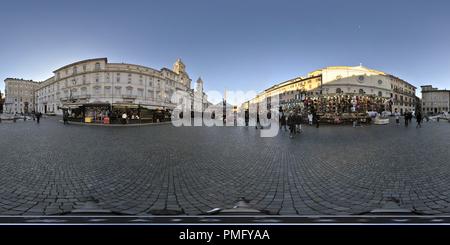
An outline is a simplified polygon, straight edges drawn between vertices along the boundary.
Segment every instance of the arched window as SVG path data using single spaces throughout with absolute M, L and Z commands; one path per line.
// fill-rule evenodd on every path
M 339 88 L 337 88 L 336 91 L 336 93 L 339 93 L 337 94 L 341 93 L 341 89 Z
M 360 89 L 359 92 L 359 94 L 364 94 L 364 90 L 362 89 Z
M 379 98 L 380 97 L 382 97 L 382 92 L 380 90 L 378 93 Z

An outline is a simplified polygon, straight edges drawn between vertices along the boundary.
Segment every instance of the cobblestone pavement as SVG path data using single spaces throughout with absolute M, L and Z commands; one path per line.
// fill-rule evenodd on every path
M 111 127 L 107 126 L 63 124 L 59 116 L 41 119 L 39 125 L 36 121 L 0 122 L 0 215 L 48 215 L 66 212 L 79 208 L 88 200 L 96 200 L 99 206 L 106 209 L 132 215 L 150 215 L 152 210 L 163 209 L 178 210 L 192 216 L 216 208 L 232 208 L 238 197 L 246 197 L 251 208 L 262 209 L 281 215 L 342 215 L 359 213 L 382 207 L 388 199 L 395 198 L 403 208 L 431 214 L 450 214 L 450 159 L 449 146 L 450 124 L 446 121 L 424 122 L 422 128 L 417 128 L 414 120 L 409 127 L 395 125 L 393 118 L 388 125 L 365 124 L 360 128 L 354 128 L 350 125 L 331 125 L 321 124 L 319 128 L 303 124 L 302 132 L 291 139 L 284 129 L 274 138 L 260 138 L 260 130 L 253 127 L 193 127 L 176 127 L 170 124 Z

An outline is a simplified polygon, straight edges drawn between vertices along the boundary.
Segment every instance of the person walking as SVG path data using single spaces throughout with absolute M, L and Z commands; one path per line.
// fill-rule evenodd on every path
M 400 115 L 398 111 L 396 111 L 395 114 L 396 120 L 396 124 L 399 125 L 400 124 L 399 119 Z
M 312 126 L 313 119 L 313 115 L 311 114 L 312 113 L 308 114 L 309 125 Z
M 256 122 L 255 129 L 258 129 L 258 124 L 260 124 L 260 121 L 259 114 L 257 111 L 257 118 Z
M 301 131 L 302 117 L 301 113 L 298 113 L 296 120 L 297 126 L 297 133 L 298 135 Z
M 316 128 L 320 128 L 319 127 L 320 118 L 319 115 L 316 115 L 316 121 L 317 125 Z
M 294 135 L 295 131 L 295 124 L 296 120 L 295 115 L 292 111 L 290 111 L 287 122 L 289 127 L 290 131 L 289 137 L 292 139 Z
M 404 119 L 405 121 L 405 125 L 407 128 L 408 124 L 409 118 L 408 119 L 409 115 L 407 110 L 405 113 Z
M 283 126 L 284 126 L 285 130 L 286 131 L 287 131 L 286 126 L 286 117 L 284 113 L 284 111 L 283 111 L 280 116 L 280 123 L 281 121 L 280 126 L 280 131 Z
M 422 116 L 420 112 L 418 112 L 416 116 L 417 125 L 416 128 L 419 127 L 421 127 L 421 124 Z
M 246 110 L 245 115 L 245 126 L 248 127 L 249 121 L 249 114 Z
M 68 124 L 68 111 L 64 111 L 63 118 L 64 124 Z
M 38 124 L 40 121 L 40 119 L 42 115 L 39 111 L 36 115 L 37 121 Z

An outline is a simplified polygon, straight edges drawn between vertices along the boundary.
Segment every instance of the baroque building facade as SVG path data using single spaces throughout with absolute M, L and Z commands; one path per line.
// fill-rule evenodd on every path
M 53 71 L 53 76 L 40 83 L 36 91 L 36 105 L 37 111 L 43 112 L 47 112 L 51 111 L 57 114 L 62 114 L 63 108 L 69 107 L 73 104 L 104 103 L 115 104 L 143 104 L 160 108 L 165 107 L 175 107 L 178 101 L 173 101 L 173 94 L 177 91 L 182 91 L 190 95 L 191 99 L 191 110 L 193 106 L 194 89 L 191 89 L 191 80 L 185 69 L 186 67 L 180 59 L 174 63 L 174 69 L 172 70 L 165 68 L 159 70 L 139 65 L 120 63 L 108 63 L 107 58 L 98 58 L 85 60 L 70 64 Z M 202 91 L 202 111 L 208 106 L 207 95 Z M 203 82 L 200 77 L 197 81 L 197 88 L 202 89 Z
M 316 70 L 307 74 L 307 77 L 298 77 L 273 86 L 261 92 L 257 97 L 267 96 L 267 100 L 270 105 L 270 96 L 278 96 L 280 106 L 301 102 L 308 98 L 320 95 L 324 96 L 343 95 L 368 96 L 382 98 L 385 102 L 385 110 L 394 113 L 397 111 L 401 113 L 414 110 L 419 100 L 415 93 L 416 87 L 409 83 L 399 78 L 387 73 L 367 68 L 361 65 L 357 66 L 333 66 L 322 69 Z

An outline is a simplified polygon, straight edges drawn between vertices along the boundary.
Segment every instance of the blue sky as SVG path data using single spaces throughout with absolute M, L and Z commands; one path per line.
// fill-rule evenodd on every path
M 274 85 L 297 77 L 304 76 L 309 72 L 329 66 L 356 66 L 360 64 L 368 68 L 385 72 L 401 78 L 417 87 L 417 93 L 420 97 L 420 86 L 430 84 L 441 89 L 450 89 L 448 74 L 450 65 L 450 1 L 442 0 L 310 0 L 160 0 L 91 0 L 87 1 L 49 0 L 0 0 L 0 75 L 1 79 L 0 90 L 4 92 L 4 79 L 10 77 L 42 81 L 52 76 L 54 70 L 71 63 L 86 59 L 107 57 L 110 63 L 121 62 L 146 66 L 157 69 L 166 68 L 173 69 L 173 65 L 180 57 L 185 64 L 187 72 L 194 83 L 201 75 L 204 85 L 204 91 L 239 91 L 261 91 Z

